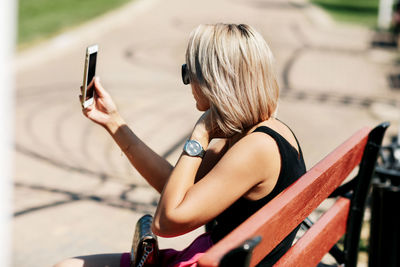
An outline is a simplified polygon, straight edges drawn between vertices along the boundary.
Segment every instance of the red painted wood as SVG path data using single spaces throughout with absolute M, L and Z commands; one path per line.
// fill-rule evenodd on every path
M 368 128 L 363 128 L 356 133 L 317 164 L 297 181 L 282 192 L 265 206 L 252 216 L 236 229 L 206 252 L 199 260 L 200 267 L 214 267 L 218 266 L 220 259 L 228 252 L 242 243 L 247 239 L 259 235 L 262 237 L 261 243 L 255 248 L 250 266 L 254 266 L 278 244 L 298 225 L 325 199 L 338 187 L 349 174 L 360 162 L 370 129 Z
M 345 234 L 349 209 L 350 205 L 350 200 L 345 198 L 340 198 L 300 239 L 296 243 L 273 267 L 280 267 L 315 266 L 320 262 L 323 257 L 341 237 Z

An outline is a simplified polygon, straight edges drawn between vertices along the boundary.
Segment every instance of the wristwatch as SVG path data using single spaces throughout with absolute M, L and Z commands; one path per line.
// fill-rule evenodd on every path
M 198 157 L 203 158 L 205 151 L 199 142 L 195 140 L 187 140 L 185 144 L 183 149 L 186 154 L 193 157 Z

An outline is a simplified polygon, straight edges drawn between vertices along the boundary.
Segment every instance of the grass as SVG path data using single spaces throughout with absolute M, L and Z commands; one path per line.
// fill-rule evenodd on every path
M 379 4 L 379 0 L 309 0 L 313 3 L 321 7 L 327 11 L 335 20 L 349 23 L 353 23 L 362 25 L 366 26 L 370 28 L 375 28 L 377 24 L 378 10 Z
M 132 0 L 19 0 L 18 17 L 18 44 L 20 48 L 53 36 L 69 28 L 73 27 L 91 19 Z

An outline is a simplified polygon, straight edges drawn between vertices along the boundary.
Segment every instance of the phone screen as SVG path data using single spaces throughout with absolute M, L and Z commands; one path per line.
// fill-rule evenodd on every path
M 93 97 L 94 95 L 94 85 L 89 83 L 93 82 L 92 81 L 94 76 L 95 76 L 96 68 L 97 52 L 90 54 L 89 58 L 88 67 L 87 85 L 86 98 L 85 100 L 87 100 Z

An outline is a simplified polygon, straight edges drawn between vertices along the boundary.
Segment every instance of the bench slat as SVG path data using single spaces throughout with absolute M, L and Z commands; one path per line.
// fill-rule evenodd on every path
M 300 238 L 297 242 L 273 267 L 307 266 L 316 266 L 331 247 L 345 234 L 349 209 L 350 205 L 350 200 L 345 198 L 340 198 L 326 213 L 322 215 L 320 219 Z
M 247 239 L 259 235 L 262 237 L 261 243 L 255 248 L 250 266 L 254 266 L 262 259 L 294 229 L 298 225 L 325 199 L 334 191 L 360 162 L 370 129 L 366 127 L 360 130 L 356 133 L 317 164 L 297 181 L 282 192 L 269 203 L 257 212 L 223 239 L 207 251 L 199 260 L 199 265 L 203 267 L 217 267 L 221 259 L 227 252 L 241 244 Z M 291 218 L 288 222 L 287 218 Z

